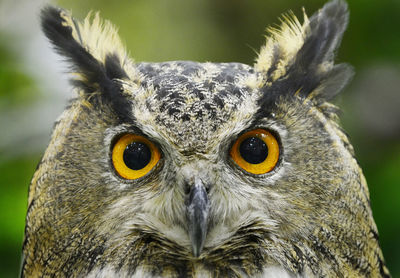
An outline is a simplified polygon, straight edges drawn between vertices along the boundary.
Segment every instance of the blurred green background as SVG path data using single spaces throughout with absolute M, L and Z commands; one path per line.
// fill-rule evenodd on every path
M 60 59 L 52 53 L 40 32 L 37 19 L 40 7 L 47 1 L 39 0 L 0 0 L 0 244 L 0 277 L 16 277 L 18 273 L 23 235 L 28 186 L 37 164 L 49 140 L 52 124 L 61 112 L 70 94 L 65 75 L 66 66 L 60 66 Z M 342 109 L 342 123 L 352 139 L 357 156 L 366 176 L 370 189 L 371 203 L 380 234 L 382 248 L 393 277 L 400 277 L 400 61 L 400 0 L 350 0 L 350 23 L 338 55 L 338 62 L 348 62 L 355 67 L 356 75 L 353 81 L 336 101 Z M 73 11 L 75 17 L 82 18 L 91 10 L 100 10 L 102 16 L 117 25 L 133 58 L 138 61 L 188 60 L 221 62 L 234 61 L 252 64 L 259 48 L 263 44 L 266 26 L 279 23 L 279 16 L 290 9 L 302 20 L 302 6 L 310 16 L 326 2 L 319 0 L 289 1 L 257 0 L 157 0 L 95 1 L 61 0 L 53 3 Z

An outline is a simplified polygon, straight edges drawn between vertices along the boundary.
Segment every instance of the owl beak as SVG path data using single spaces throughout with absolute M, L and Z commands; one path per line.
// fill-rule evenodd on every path
M 209 210 L 210 206 L 206 189 L 201 180 L 197 178 L 195 178 L 194 184 L 191 188 L 188 197 L 186 205 L 187 219 L 188 221 L 189 235 L 192 245 L 192 252 L 195 257 L 199 257 L 202 251 L 204 244 L 206 236 L 207 231 Z

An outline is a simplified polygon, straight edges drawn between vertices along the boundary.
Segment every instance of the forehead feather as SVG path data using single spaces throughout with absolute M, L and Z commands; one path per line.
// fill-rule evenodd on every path
M 204 143 L 214 139 L 219 130 L 228 126 L 234 127 L 236 122 L 245 120 L 255 113 L 254 105 L 255 101 L 254 87 L 252 82 L 256 77 L 252 67 L 237 63 L 200 63 L 185 61 L 154 63 L 141 63 L 136 66 L 143 77 L 140 84 L 141 88 L 140 92 L 132 95 L 135 104 L 133 109 L 136 119 L 143 125 L 153 125 L 158 133 L 162 134 L 174 143 L 186 150 L 193 148 L 199 149 L 200 145 L 205 149 Z

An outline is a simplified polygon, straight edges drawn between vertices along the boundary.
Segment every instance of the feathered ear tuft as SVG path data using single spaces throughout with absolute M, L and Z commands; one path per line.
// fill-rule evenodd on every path
M 328 3 L 309 19 L 304 13 L 304 24 L 300 24 L 295 16 L 285 17 L 280 29 L 270 29 L 271 36 L 267 39 L 267 43 L 261 50 L 255 65 L 255 69 L 262 74 L 264 79 L 263 84 L 264 90 L 282 94 L 298 94 L 305 97 L 309 97 L 319 104 L 332 98 L 343 89 L 353 75 L 352 68 L 345 64 L 334 65 L 334 57 L 348 23 L 348 15 L 347 4 L 340 0 L 335 0 Z
M 122 115 L 127 115 L 129 107 L 125 97 L 121 94 L 121 87 L 118 80 L 125 79 L 129 79 L 134 80 L 134 71 L 114 27 L 108 22 L 103 23 L 97 13 L 93 17 L 90 13 L 83 23 L 78 22 L 66 11 L 49 6 L 43 9 L 41 14 L 42 28 L 46 36 L 51 41 L 58 53 L 67 58 L 72 67 L 73 75 L 73 84 L 87 95 L 95 92 L 100 93 L 100 96 L 109 101 L 118 113 Z

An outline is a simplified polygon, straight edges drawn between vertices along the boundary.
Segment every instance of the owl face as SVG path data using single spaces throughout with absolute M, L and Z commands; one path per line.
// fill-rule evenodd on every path
M 76 21 L 66 12 L 49 7 L 42 12 L 43 29 L 58 51 L 70 60 L 76 72 L 74 81 L 78 94 L 57 122 L 51 142 L 33 179 L 29 197 L 23 271 L 26 275 L 39 275 L 63 272 L 67 276 L 111 277 L 267 277 L 271 275 L 307 277 L 337 277 L 344 273 L 357 275 L 386 273 L 376 237 L 376 228 L 370 212 L 368 191 L 362 174 L 353 156 L 352 147 L 337 123 L 336 108 L 327 101 L 338 93 L 351 77 L 351 69 L 346 64 L 334 65 L 333 57 L 347 23 L 347 9 L 343 2 L 333 1 L 301 25 L 294 17 L 283 24 L 281 30 L 272 32 L 254 67 L 237 63 L 200 63 L 185 61 L 158 63 L 134 63 L 128 59 L 112 26 L 108 22 L 103 27 L 98 15 L 82 24 Z M 357 259 L 356 263 L 348 254 L 349 250 Z M 376 262 L 381 262 L 381 268 L 376 267 Z

